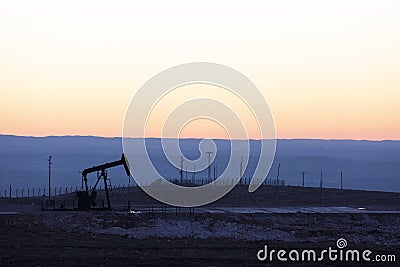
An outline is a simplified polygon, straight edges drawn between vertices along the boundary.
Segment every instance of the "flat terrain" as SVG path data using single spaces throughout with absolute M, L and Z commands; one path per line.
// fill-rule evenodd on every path
M 194 213 L 189 213 L 189 209 L 176 209 L 168 206 L 166 214 L 160 211 L 161 204 L 148 197 L 138 188 L 132 188 L 129 195 L 129 189 L 115 189 L 111 200 L 116 211 L 92 211 L 88 212 L 68 211 L 40 211 L 40 198 L 10 199 L 0 199 L 0 212 L 9 212 L 0 215 L 0 266 L 68 266 L 72 265 L 85 266 L 124 266 L 128 265 L 189 266 L 277 265 L 278 261 L 260 263 L 256 257 L 257 252 L 266 245 L 272 249 L 314 249 L 318 252 L 329 247 L 336 247 L 336 241 L 340 238 L 346 239 L 348 249 L 370 249 L 374 255 L 395 255 L 398 262 L 400 254 L 400 193 L 393 193 L 329 189 L 323 189 L 321 194 L 320 188 L 281 187 L 262 187 L 251 195 L 245 186 L 239 186 L 222 199 L 208 206 L 196 208 Z M 319 210 L 335 210 L 339 207 L 351 208 L 355 212 L 320 213 Z M 65 200 L 66 204 L 74 199 L 73 194 L 58 196 L 57 201 Z M 125 209 L 129 198 L 135 211 L 141 210 L 141 213 L 128 213 Z M 260 213 L 259 210 L 275 209 L 284 210 L 279 213 Z M 330 262 L 325 259 L 323 264 L 334 266 L 340 262 Z M 295 263 L 300 266 L 309 266 L 310 262 Z M 284 212 L 288 210 L 301 210 L 302 212 Z
M 277 208 L 286 207 L 341 207 L 364 208 L 371 211 L 375 210 L 392 211 L 400 211 L 400 193 L 372 191 L 352 190 L 343 190 L 332 188 L 323 188 L 321 191 L 319 188 L 286 186 L 285 187 L 263 186 L 253 193 L 249 193 L 247 186 L 239 185 L 221 199 L 202 208 L 225 207 Z M 120 210 L 127 210 L 128 200 L 130 200 L 132 206 L 140 209 L 159 208 L 165 205 L 150 197 L 138 187 L 125 188 L 121 188 L 113 189 L 111 193 L 111 202 L 113 209 Z M 40 210 L 40 197 L 33 198 L 21 198 L 9 200 L 0 198 L 0 211 L 19 211 L 34 212 Z M 64 201 L 67 208 L 72 208 L 73 204 L 77 205 L 77 200 L 74 193 L 70 193 L 55 197 L 57 203 Z M 104 190 L 99 190 L 96 202 L 102 207 L 102 202 L 106 203 Z

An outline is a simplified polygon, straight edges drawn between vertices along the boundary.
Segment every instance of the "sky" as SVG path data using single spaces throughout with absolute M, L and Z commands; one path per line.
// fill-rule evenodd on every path
M 400 74 L 400 29 L 400 1 L 320 1 L 100 1 L 15 1 L 0 1 L 0 134 L 27 135 L 31 136 L 72 135 L 121 136 L 125 112 L 135 92 L 152 76 L 170 67 L 189 62 L 214 62 L 233 68 L 245 75 L 258 87 L 267 100 L 273 114 L 277 138 L 370 139 L 368 140 L 400 139 Z M 179 137 L 227 137 L 223 127 L 212 121 L 198 120 L 184 125 Z M 180 94 L 172 94 L 159 110 L 175 105 Z M 162 125 L 163 112 L 154 114 L 154 125 Z M 258 138 L 256 126 L 249 126 L 249 137 Z M 149 129 L 149 136 L 157 136 L 157 129 Z M 197 91 L 205 92 L 211 88 L 206 87 Z

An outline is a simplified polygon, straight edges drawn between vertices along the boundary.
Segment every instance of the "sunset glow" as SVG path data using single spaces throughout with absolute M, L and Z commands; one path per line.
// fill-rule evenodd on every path
M 277 138 L 369 139 L 373 140 L 400 139 L 400 77 L 399 73 L 400 59 L 400 3 L 395 1 L 156 1 L 5 1 L 0 4 L 0 134 L 27 135 L 31 136 L 72 135 L 121 136 L 125 112 L 135 91 L 152 76 L 170 67 L 187 62 L 213 62 L 230 66 L 250 78 L 264 94 L 274 115 Z M 181 132 L 181 137 L 227 138 L 226 134 L 220 126 L 207 120 L 198 120 L 187 125 Z M 166 113 L 187 91 L 170 95 L 154 114 L 148 136 L 159 136 L 159 128 Z M 222 99 L 229 101 L 246 118 L 250 138 L 258 138 L 257 127 L 245 105 L 218 92 Z M 195 89 L 203 94 L 212 92 L 207 86 Z

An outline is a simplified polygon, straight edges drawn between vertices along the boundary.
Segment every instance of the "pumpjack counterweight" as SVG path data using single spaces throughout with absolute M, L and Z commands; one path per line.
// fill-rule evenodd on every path
M 89 209 L 96 206 L 96 202 L 95 201 L 97 194 L 96 188 L 101 179 L 103 179 L 104 183 L 105 192 L 107 201 L 107 208 L 111 210 L 111 205 L 110 201 L 109 190 L 107 182 L 107 169 L 118 166 L 122 165 L 124 168 L 127 175 L 130 176 L 129 164 L 124 154 L 122 154 L 121 159 L 116 161 L 103 164 L 85 169 L 82 172 L 82 177 L 85 184 L 85 191 L 78 192 L 78 209 L 83 210 Z M 94 172 L 97 172 L 97 180 L 90 193 L 89 194 L 89 189 L 88 184 L 87 175 Z

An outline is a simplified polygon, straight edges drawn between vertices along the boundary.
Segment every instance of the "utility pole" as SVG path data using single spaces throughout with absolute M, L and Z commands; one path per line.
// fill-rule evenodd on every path
M 302 173 L 302 186 L 304 189 L 305 185 L 305 171 L 300 172 Z
M 195 180 L 196 176 L 196 164 L 193 164 L 193 168 L 192 181 L 193 184 L 196 183 L 196 178 Z
M 49 191 L 48 200 L 50 206 L 51 187 L 51 167 L 52 161 L 51 163 L 52 156 L 50 155 L 48 159 L 48 185 Z
M 340 185 L 341 189 L 343 189 L 343 171 L 341 171 Z
M 322 192 L 323 180 L 322 176 L 323 178 L 322 174 L 322 170 L 321 172 L 320 179 L 320 206 L 322 202 Z
M 131 175 L 129 175 L 128 180 L 128 210 L 130 213 L 131 209 Z
M 211 178 L 211 154 L 214 152 L 209 151 L 205 153 L 209 154 L 208 155 L 208 182 L 210 182 Z
M 81 174 L 81 190 L 83 190 L 84 183 L 84 179 L 82 173 L 82 171 L 79 171 L 77 172 Z
M 183 181 L 183 158 L 181 155 L 180 173 L 180 182 L 182 185 Z
M 279 184 L 279 180 L 280 168 L 280 162 L 278 165 L 277 177 L 276 180 L 276 186 L 277 188 Z
M 242 185 L 243 171 L 242 162 L 243 164 L 243 157 L 241 158 L 240 167 L 240 185 Z
M 195 171 L 196 168 L 194 163 L 193 169 L 192 182 L 194 185 L 195 183 L 195 177 L 196 169 Z

